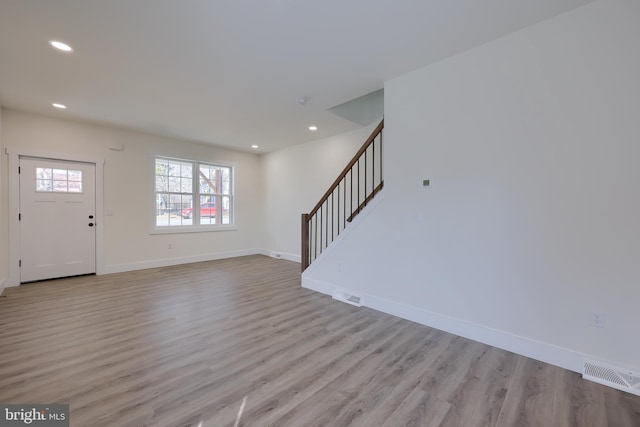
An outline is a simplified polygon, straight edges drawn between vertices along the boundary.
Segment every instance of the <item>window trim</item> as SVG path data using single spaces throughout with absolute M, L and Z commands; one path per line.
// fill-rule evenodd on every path
M 151 202 L 149 203 L 151 214 L 151 225 L 149 233 L 153 235 L 160 234 L 199 233 L 205 232 L 236 231 L 237 229 L 235 209 L 236 204 L 235 185 L 236 173 L 237 165 L 231 162 L 211 160 L 197 160 L 160 154 L 150 154 L 151 186 Z M 156 159 L 160 159 L 192 163 L 194 172 L 194 181 L 193 186 L 197 185 L 196 181 L 197 171 L 201 164 L 213 166 L 225 167 L 230 169 L 230 217 L 229 215 L 230 224 L 200 224 L 165 226 L 160 226 L 156 225 L 156 215 L 157 211 L 156 204 L 157 197 L 156 184 Z M 192 192 L 192 197 L 194 201 L 204 195 L 198 192 Z

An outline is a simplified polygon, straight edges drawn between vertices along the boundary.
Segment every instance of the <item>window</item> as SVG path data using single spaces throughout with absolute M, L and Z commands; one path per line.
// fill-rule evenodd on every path
M 173 227 L 198 228 L 233 224 L 233 217 L 232 168 L 228 166 L 159 157 L 155 158 L 155 224 L 157 228 Z
M 82 193 L 82 170 L 76 170 L 49 168 L 44 168 L 36 167 L 36 192 L 53 192 L 76 193 Z

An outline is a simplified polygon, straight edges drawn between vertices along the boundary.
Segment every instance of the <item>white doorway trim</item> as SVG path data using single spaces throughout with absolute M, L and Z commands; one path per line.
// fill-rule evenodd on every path
M 20 157 L 31 157 L 55 160 L 62 160 L 89 163 L 95 164 L 96 170 L 95 190 L 96 202 L 96 275 L 104 274 L 103 245 L 103 181 L 104 159 L 91 156 L 35 150 L 6 148 L 9 159 L 8 187 L 9 197 L 9 271 L 5 287 L 16 286 L 20 285 L 20 269 L 19 265 L 20 255 L 20 237 L 19 232 L 20 228 L 18 217 L 20 205 L 19 196 L 19 178 L 18 170 Z

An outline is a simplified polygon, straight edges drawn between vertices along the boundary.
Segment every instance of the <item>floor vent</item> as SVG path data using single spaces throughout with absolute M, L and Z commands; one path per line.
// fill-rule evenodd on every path
M 346 291 L 336 289 L 333 293 L 332 298 L 336 300 L 340 301 L 359 307 L 362 305 L 362 298 L 359 296 L 351 294 Z
M 640 375 L 625 369 L 611 366 L 600 362 L 585 360 L 583 370 L 583 378 L 604 385 L 636 395 L 640 396 Z

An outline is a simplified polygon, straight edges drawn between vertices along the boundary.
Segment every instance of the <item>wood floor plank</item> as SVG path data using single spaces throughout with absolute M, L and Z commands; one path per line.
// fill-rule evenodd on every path
M 381 383 L 384 375 L 390 375 L 396 363 L 400 362 L 407 345 L 418 338 L 419 331 L 408 324 L 404 329 L 397 332 L 392 340 L 388 340 L 368 354 L 305 401 L 278 419 L 278 425 L 292 425 L 322 426 L 331 424 L 347 426 L 351 424 L 354 413 L 360 413 L 365 402 L 358 399 L 359 394 L 369 396 L 368 403 L 372 404 L 381 400 Z M 332 402 L 332 404 L 317 405 L 317 401 Z M 368 375 L 361 375 L 364 371 Z
M 408 396 L 402 401 L 394 412 L 387 418 L 382 427 L 439 427 L 450 409 L 450 404 L 442 401 L 435 394 L 426 392 L 420 388 L 414 388 Z M 372 425 L 378 425 L 372 419 Z
M 515 369 L 516 359 L 504 351 L 486 346 L 482 346 L 465 380 L 459 382 L 459 386 L 451 398 L 445 401 L 451 406 L 442 422 L 441 426 L 482 426 L 495 425 L 504 401 L 511 375 Z M 469 414 L 474 414 L 474 417 L 469 417 Z
M 398 381 L 402 377 L 398 375 L 398 379 L 390 390 L 386 391 L 385 399 L 373 408 L 369 409 L 359 421 L 357 420 L 353 423 L 354 427 L 367 427 L 373 425 L 380 425 L 384 420 L 397 419 L 399 413 L 398 408 L 404 406 L 406 410 L 414 411 L 424 407 L 423 403 L 437 403 L 436 409 L 442 409 L 441 405 L 433 399 L 429 402 L 422 402 L 421 393 L 414 393 L 415 389 L 419 389 L 425 377 L 427 372 L 433 369 L 433 364 L 447 349 L 457 337 L 440 331 L 434 330 L 435 333 L 430 334 L 431 340 L 426 343 L 428 346 L 428 351 L 418 349 L 418 363 L 411 369 L 410 376 L 414 379 L 410 381 Z M 418 400 L 418 406 L 412 406 L 416 401 L 416 397 Z M 450 406 L 446 404 L 447 411 Z M 427 414 L 431 411 L 427 408 Z
M 41 282 L 6 289 L 0 301 L 0 403 L 70 403 L 72 427 L 168 426 L 225 427 L 242 426 L 342 426 L 363 427 L 430 426 L 559 426 L 640 427 L 640 398 L 581 379 L 577 374 L 369 309 L 354 307 L 300 287 L 299 264 L 262 256 L 245 257 L 100 276 L 86 276 Z

